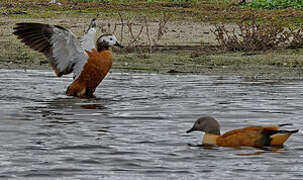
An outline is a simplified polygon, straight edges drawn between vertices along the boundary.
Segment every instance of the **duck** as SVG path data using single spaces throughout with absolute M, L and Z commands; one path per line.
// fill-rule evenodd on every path
M 220 133 L 220 126 L 218 121 L 214 118 L 210 116 L 204 116 L 196 120 L 192 128 L 185 132 L 188 133 L 195 131 L 200 131 L 205 132 L 202 142 L 203 145 L 212 145 L 226 147 L 240 148 L 241 146 L 245 146 L 261 148 L 267 146 L 282 147 L 283 145 L 291 135 L 298 132 L 300 130 L 279 130 L 280 127 L 291 125 L 293 125 L 289 123 L 271 126 L 251 126 L 243 128 L 235 129 L 227 132 L 222 135 Z
M 34 50 L 44 54 L 58 77 L 72 73 L 73 73 L 73 82 L 67 87 L 66 94 L 69 96 L 74 96 L 82 98 L 86 98 L 95 97 L 94 93 L 96 89 L 108 73 L 112 66 L 113 62 L 113 56 L 110 47 L 115 46 L 122 48 L 123 47 L 118 41 L 114 34 L 102 34 L 96 41 L 96 18 L 93 18 L 90 23 L 82 38 L 78 41 L 77 37 L 69 30 L 59 25 L 54 25 L 32 22 L 28 22 L 16 23 L 13 29 L 14 30 L 13 34 L 25 44 Z

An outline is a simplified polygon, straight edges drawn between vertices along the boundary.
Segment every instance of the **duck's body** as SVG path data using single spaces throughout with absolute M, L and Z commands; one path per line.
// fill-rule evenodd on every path
M 92 97 L 95 90 L 109 71 L 113 62 L 113 57 L 109 47 L 114 46 L 122 47 L 117 41 L 114 35 L 106 34 L 99 37 L 96 43 L 95 42 L 96 26 L 95 19 L 93 19 L 88 29 L 79 43 L 72 32 L 60 26 L 38 23 L 18 23 L 14 29 L 14 34 L 24 43 L 33 49 L 45 54 L 56 74 L 59 77 L 66 74 L 73 73 L 74 80 L 68 88 L 66 94 L 71 96 L 86 97 Z
M 71 96 L 86 97 L 91 97 L 95 91 L 96 88 L 101 82 L 105 77 L 109 71 L 112 65 L 113 61 L 113 57 L 111 51 L 107 49 L 103 49 L 103 50 L 99 52 L 95 49 L 92 49 L 92 51 L 87 51 L 89 57 L 86 64 L 85 64 L 81 73 L 79 77 L 75 80 L 72 83 L 68 88 L 66 94 Z
M 197 131 L 204 131 L 205 133 L 202 142 L 204 144 L 221 146 L 228 147 L 232 147 L 249 146 L 253 147 L 274 146 L 283 146 L 284 142 L 288 139 L 291 134 L 298 132 L 298 130 L 289 131 L 285 130 L 279 130 L 280 127 L 285 126 L 291 124 L 284 124 L 276 126 L 254 126 L 238 129 L 232 130 L 227 132 L 220 136 L 219 126 L 216 126 L 217 122 L 214 118 L 210 117 L 203 117 L 198 119 L 195 124 L 193 128 L 186 132 Z M 209 127 L 213 127 L 210 131 Z

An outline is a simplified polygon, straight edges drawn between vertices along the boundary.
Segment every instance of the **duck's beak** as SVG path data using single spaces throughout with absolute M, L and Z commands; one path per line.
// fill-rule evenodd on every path
M 189 133 L 193 131 L 196 131 L 196 129 L 194 125 L 192 128 L 186 131 L 186 133 Z
M 123 46 L 117 42 L 113 45 L 119 47 L 120 48 L 124 48 L 124 46 Z

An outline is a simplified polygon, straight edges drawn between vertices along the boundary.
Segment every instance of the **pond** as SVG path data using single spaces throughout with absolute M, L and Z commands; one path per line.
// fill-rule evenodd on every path
M 197 145 L 201 144 L 202 132 L 196 132 L 189 134 L 185 133 L 193 124 L 196 119 L 204 115 L 214 116 L 220 122 L 222 132 L 251 125 L 274 125 L 282 123 L 293 123 L 295 126 L 289 128 L 303 130 L 303 81 L 299 80 L 254 79 L 237 76 L 225 75 L 210 76 L 202 75 L 166 75 L 142 73 L 110 73 L 95 92 L 96 98 L 92 99 L 82 99 L 66 96 L 65 91 L 72 80 L 71 76 L 57 78 L 52 71 L 26 70 L 0 70 L 0 144 L 0 177 L 5 178 L 52 179 L 56 178 L 85 179 L 206 179 L 303 179 L 303 154 L 302 133 L 293 134 L 283 147 L 276 152 L 252 148 L 244 148 L 238 149 L 217 147 L 213 148 L 205 148 Z

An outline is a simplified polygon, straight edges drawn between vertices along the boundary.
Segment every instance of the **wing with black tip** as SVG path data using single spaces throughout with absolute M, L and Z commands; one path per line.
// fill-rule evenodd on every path
M 46 56 L 55 72 L 59 77 L 63 75 L 68 74 L 73 72 L 75 77 L 79 75 L 82 69 L 88 58 L 87 54 L 75 36 L 72 32 L 62 27 L 57 25 L 53 25 L 38 23 L 17 23 L 14 29 L 14 34 L 25 44 L 31 48 L 37 51 L 42 53 Z

